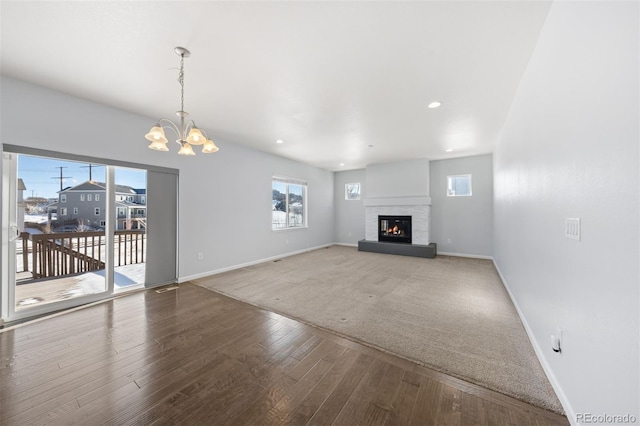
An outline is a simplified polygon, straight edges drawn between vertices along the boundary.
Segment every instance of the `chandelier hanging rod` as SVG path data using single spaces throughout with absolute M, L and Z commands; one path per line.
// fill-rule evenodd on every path
M 178 138 L 176 141 L 181 147 L 178 154 L 183 155 L 195 155 L 192 145 L 203 145 L 202 153 L 216 153 L 219 149 L 204 130 L 198 128 L 193 120 L 189 120 L 185 125 L 185 119 L 189 115 L 184 109 L 184 58 L 190 56 L 189 50 L 182 47 L 177 47 L 173 50 L 181 57 L 180 64 L 180 69 L 178 77 L 178 81 L 181 87 L 181 110 L 176 112 L 180 120 L 180 128 L 171 120 L 162 117 L 157 123 L 144 137 L 152 143 L 148 147 L 151 149 L 161 151 L 168 151 L 167 143 L 168 141 L 164 132 L 165 127 L 173 130 Z

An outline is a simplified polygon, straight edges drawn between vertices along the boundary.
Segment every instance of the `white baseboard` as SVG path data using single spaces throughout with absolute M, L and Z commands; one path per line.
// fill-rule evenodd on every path
M 494 258 L 493 260 L 494 266 L 499 275 L 504 286 L 521 320 L 538 359 L 563 408 L 570 423 L 577 426 L 576 414 L 572 407 L 555 375 L 547 361 L 543 351 L 535 337 L 508 284 Z
M 472 258 L 491 260 L 493 260 L 492 256 L 481 255 L 467 254 L 460 253 L 446 252 L 437 251 L 437 255 L 442 255 L 459 257 Z
M 299 254 L 300 254 L 335 245 L 332 243 L 327 244 L 278 255 L 253 261 L 235 265 L 228 267 L 178 278 L 178 283 L 181 283 L 196 279 L 202 278 L 242 268 L 276 260 Z
M 358 244 L 346 243 L 334 242 L 333 245 L 343 246 L 350 247 L 358 247 Z

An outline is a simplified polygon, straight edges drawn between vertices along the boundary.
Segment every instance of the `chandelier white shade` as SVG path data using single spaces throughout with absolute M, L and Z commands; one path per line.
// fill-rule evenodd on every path
M 167 146 L 168 140 L 163 129 L 168 128 L 174 131 L 178 138 L 176 141 L 180 146 L 178 154 L 182 155 L 193 156 L 195 153 L 192 147 L 202 145 L 202 153 L 213 153 L 220 150 L 202 129 L 198 128 L 193 120 L 186 121 L 189 114 L 184 110 L 184 58 L 190 56 L 190 52 L 185 48 L 176 46 L 175 51 L 181 58 L 178 81 L 181 87 L 181 110 L 176 112 L 180 120 L 180 126 L 176 125 L 169 119 L 163 118 L 158 121 L 144 137 L 152 143 L 148 147 L 151 149 L 159 151 L 169 151 Z

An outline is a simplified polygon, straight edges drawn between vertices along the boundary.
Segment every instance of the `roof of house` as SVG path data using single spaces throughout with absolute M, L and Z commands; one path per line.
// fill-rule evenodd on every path
M 105 183 L 93 181 L 87 181 L 72 187 L 68 187 L 59 192 L 76 191 L 105 191 L 106 185 Z M 138 190 L 126 185 L 121 185 L 115 184 L 115 193 L 134 194 L 139 194 Z M 144 191 L 146 194 L 146 190 L 141 190 Z
M 18 178 L 18 190 L 25 190 L 27 189 L 22 178 Z

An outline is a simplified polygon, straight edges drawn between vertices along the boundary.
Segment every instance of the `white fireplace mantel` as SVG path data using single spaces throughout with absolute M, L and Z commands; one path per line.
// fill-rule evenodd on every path
M 431 198 L 427 196 L 404 196 L 400 197 L 368 197 L 363 200 L 363 207 L 388 206 L 418 206 L 431 205 Z

